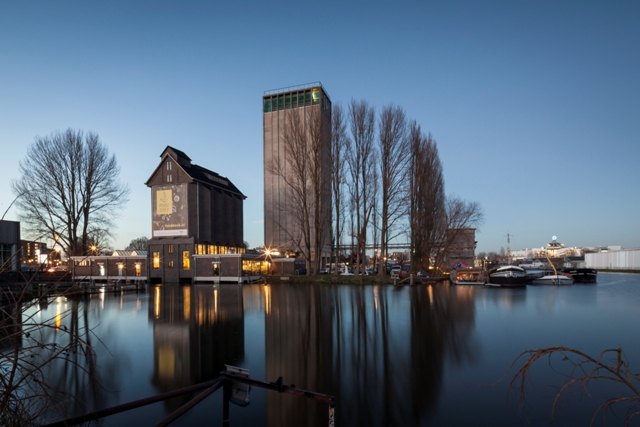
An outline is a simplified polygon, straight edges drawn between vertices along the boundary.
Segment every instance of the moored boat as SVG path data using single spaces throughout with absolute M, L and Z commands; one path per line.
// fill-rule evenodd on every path
M 570 274 L 574 280 L 575 283 L 595 283 L 597 280 L 597 270 L 590 268 L 583 268 L 563 267 L 561 272 Z
M 553 268 L 547 264 L 540 262 L 531 262 L 533 263 L 520 264 L 519 266 L 525 269 L 527 282 L 531 282 L 535 279 L 554 273 Z
M 486 281 L 484 271 L 482 268 L 470 267 L 465 268 L 460 268 L 452 270 L 450 275 L 450 279 L 452 284 L 461 285 L 484 285 Z
M 570 285 L 574 283 L 574 279 L 570 275 L 566 274 L 553 274 L 547 275 L 533 280 L 531 284 L 538 285 Z
M 492 286 L 509 287 L 526 287 L 526 271 L 521 267 L 513 265 L 507 265 L 499 268 L 494 272 L 489 275 L 489 281 L 488 285 Z

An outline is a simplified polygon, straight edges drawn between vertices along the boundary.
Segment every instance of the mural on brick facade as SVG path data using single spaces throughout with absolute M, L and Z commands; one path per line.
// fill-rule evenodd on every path
M 154 186 L 152 193 L 152 227 L 153 237 L 166 236 L 188 236 L 188 209 L 187 184 L 177 184 L 175 185 Z

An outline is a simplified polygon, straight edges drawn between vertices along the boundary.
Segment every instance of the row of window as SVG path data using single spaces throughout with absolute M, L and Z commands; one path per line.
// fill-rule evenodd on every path
M 284 94 L 274 95 L 264 99 L 264 104 L 263 108 L 265 113 L 275 111 L 319 104 L 320 100 L 320 88 L 315 88 L 313 89 L 308 89 L 303 91 Z
M 190 270 L 190 251 L 182 251 L 182 270 Z M 160 269 L 160 252 L 152 252 L 152 265 L 154 270 Z M 166 265 L 170 268 L 174 268 L 175 264 L 173 260 L 169 260 Z M 170 245 L 170 253 L 174 252 L 173 251 L 172 246 L 174 245 Z
M 246 249 L 241 247 L 235 247 L 220 245 L 214 245 L 196 244 L 195 250 L 197 255 L 205 255 L 236 254 L 241 254 L 246 253 Z

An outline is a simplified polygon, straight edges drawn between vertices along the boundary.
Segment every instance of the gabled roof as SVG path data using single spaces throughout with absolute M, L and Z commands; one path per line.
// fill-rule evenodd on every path
M 182 169 L 188 175 L 194 180 L 202 183 L 208 186 L 217 188 L 221 190 L 233 193 L 245 199 L 246 197 L 228 178 L 222 176 L 217 173 L 205 168 L 191 163 L 191 160 L 185 153 L 168 145 L 160 156 L 163 159 L 151 175 L 145 184 L 149 187 L 149 182 L 162 165 L 164 158 L 168 156 L 175 160 Z

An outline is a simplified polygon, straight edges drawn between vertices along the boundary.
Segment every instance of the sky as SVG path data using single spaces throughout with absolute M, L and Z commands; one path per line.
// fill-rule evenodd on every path
M 436 139 L 443 167 L 446 194 L 481 204 L 485 219 L 476 232 L 477 252 L 507 249 L 507 235 L 513 250 L 545 246 L 554 235 L 566 246 L 605 246 L 640 247 L 640 167 L 640 1 L 371 1 L 367 2 L 249 1 L 66 1 L 0 2 L 0 149 L 3 168 L 0 183 L 0 215 L 15 199 L 9 184 L 20 177 L 18 166 L 35 138 L 71 128 L 95 132 L 117 159 L 121 169 L 120 180 L 131 188 L 130 198 L 116 222 L 114 248 L 122 249 L 134 238 L 151 236 L 151 193 L 145 183 L 159 163 L 167 144 L 185 152 L 193 162 L 229 178 L 247 197 L 244 203 L 244 238 L 252 248 L 263 245 L 262 95 L 269 90 L 320 81 L 334 104 L 365 100 L 379 111 L 384 105 L 398 105 Z M 4 219 L 18 220 L 15 204 Z

